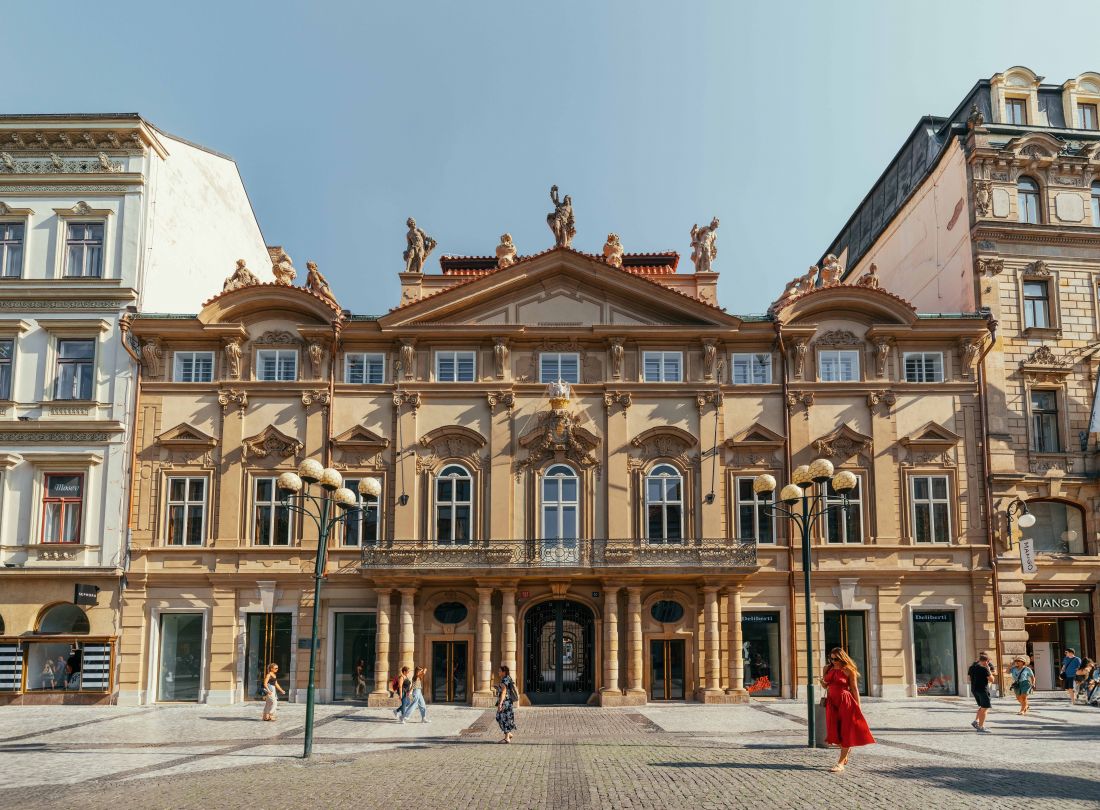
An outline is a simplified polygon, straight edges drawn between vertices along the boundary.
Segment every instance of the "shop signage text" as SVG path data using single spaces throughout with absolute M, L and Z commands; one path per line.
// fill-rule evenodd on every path
M 772 613 L 744 613 L 742 616 L 742 623 L 776 623 L 778 620 L 778 614 Z
M 93 606 L 97 604 L 97 600 L 100 587 L 95 585 L 79 584 L 75 584 L 74 604 L 79 605 L 86 605 Z
M 919 622 L 952 622 L 954 617 L 954 613 L 949 611 L 933 612 L 921 611 L 923 612 L 914 612 L 913 616 L 913 620 Z
M 1021 563 L 1023 573 L 1030 574 L 1037 573 L 1037 566 L 1035 558 L 1034 538 L 1023 538 L 1019 544 Z
M 1090 600 L 1088 592 L 1079 592 L 1077 593 L 1035 593 L 1025 594 L 1025 606 L 1028 612 L 1040 612 L 1055 613 L 1059 612 L 1076 613 L 1088 613 L 1090 609 Z

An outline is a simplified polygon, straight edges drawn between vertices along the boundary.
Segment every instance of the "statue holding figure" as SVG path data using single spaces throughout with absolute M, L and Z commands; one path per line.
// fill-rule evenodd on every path
M 405 273 L 421 273 L 428 256 L 436 246 L 436 241 L 417 226 L 415 220 L 410 217 L 407 221 L 408 230 L 407 235 L 407 249 L 402 253 L 406 263 L 405 268 Z
M 709 226 L 699 227 L 696 223 L 691 230 L 691 244 L 692 250 L 691 259 L 695 267 L 695 272 L 713 272 L 712 263 L 717 256 L 716 233 L 720 221 L 715 216 Z
M 550 194 L 551 199 L 554 204 L 554 211 L 547 215 L 547 222 L 555 238 L 555 247 L 571 247 L 571 242 L 576 233 L 575 220 L 570 195 L 565 195 L 564 199 L 559 199 L 558 187 L 553 184 Z
M 296 271 L 289 256 L 284 250 L 280 248 L 272 264 L 272 270 L 275 277 L 276 283 L 286 286 L 291 286 L 296 277 Z

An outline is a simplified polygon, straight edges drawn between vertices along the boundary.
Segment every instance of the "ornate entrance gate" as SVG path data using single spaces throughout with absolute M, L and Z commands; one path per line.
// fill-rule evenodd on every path
M 533 704 L 553 704 L 586 703 L 594 690 L 594 619 L 591 610 L 581 604 L 566 600 L 554 600 L 537 605 L 528 612 L 525 619 L 525 653 L 524 692 Z

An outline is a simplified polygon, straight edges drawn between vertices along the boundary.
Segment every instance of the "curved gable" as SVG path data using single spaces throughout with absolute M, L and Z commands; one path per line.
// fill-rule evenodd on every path
M 223 292 L 206 301 L 197 318 L 202 324 L 213 324 L 239 322 L 250 315 L 276 311 L 291 312 L 305 320 L 328 324 L 341 320 L 342 316 L 340 308 L 330 301 L 303 288 L 271 283 L 261 283 Z
M 817 288 L 789 299 L 775 309 L 775 314 L 782 323 L 789 324 L 827 314 L 861 317 L 868 322 L 895 324 L 910 326 L 918 322 L 917 310 L 911 304 L 898 296 L 880 289 L 850 285 Z

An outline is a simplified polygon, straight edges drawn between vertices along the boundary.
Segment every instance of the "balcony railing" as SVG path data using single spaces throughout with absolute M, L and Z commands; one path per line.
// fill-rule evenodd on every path
M 444 545 L 434 541 L 401 539 L 362 547 L 362 566 L 366 569 L 521 569 L 684 568 L 752 568 L 757 566 L 756 543 L 723 538 L 687 539 L 679 542 L 656 542 L 641 538 L 620 539 L 564 539 L 560 540 L 508 539 Z

